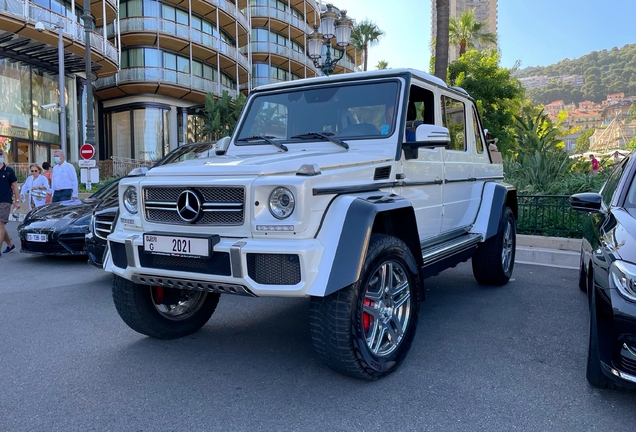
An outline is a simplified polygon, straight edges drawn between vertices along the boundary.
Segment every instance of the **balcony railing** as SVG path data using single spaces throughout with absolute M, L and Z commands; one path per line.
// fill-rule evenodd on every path
M 264 53 L 280 55 L 291 59 L 305 65 L 318 74 L 318 71 L 315 67 L 312 60 L 303 53 L 286 46 L 270 42 L 250 42 L 250 48 L 252 53 Z M 247 53 L 247 47 L 242 47 L 240 52 Z
M 299 29 L 305 33 L 310 33 L 312 30 L 308 24 L 303 20 L 286 11 L 281 10 L 273 7 L 261 6 L 255 6 L 251 8 L 251 13 L 252 17 L 257 17 L 255 16 L 274 18 L 281 21 L 288 23 Z
M 226 0 L 211 0 L 211 3 L 218 5 L 220 9 L 224 10 L 226 12 L 231 16 L 237 19 L 237 20 L 245 29 L 249 31 L 250 27 L 248 23 L 247 17 L 232 3 Z
M 60 15 L 26 0 L 0 0 L 0 13 L 12 15 L 14 17 L 22 20 L 26 23 L 34 24 L 39 21 L 58 22 L 61 18 L 64 23 L 63 33 L 66 37 L 83 44 L 85 40 L 85 34 L 83 25 L 67 17 Z M 118 64 L 117 48 L 110 42 L 104 39 L 103 36 L 93 31 L 90 33 L 91 43 L 91 47 L 114 63 Z
M 247 70 L 249 70 L 249 63 L 247 57 L 239 53 L 237 49 L 224 41 L 210 34 L 183 24 L 177 23 L 173 21 L 161 18 L 151 17 L 133 17 L 120 20 L 120 32 L 122 34 L 133 31 L 148 31 L 159 32 L 172 35 L 182 39 L 188 41 L 202 45 L 227 56 L 236 61 Z M 108 29 L 108 34 L 112 34 L 113 30 L 110 25 Z
M 123 69 L 113 76 L 99 79 L 95 82 L 95 86 L 99 89 L 129 82 L 167 83 L 206 93 L 211 92 L 220 97 L 225 89 L 231 97 L 235 97 L 237 93 L 236 89 L 230 88 L 223 85 L 216 81 L 196 76 L 189 73 L 157 67 L 136 67 Z

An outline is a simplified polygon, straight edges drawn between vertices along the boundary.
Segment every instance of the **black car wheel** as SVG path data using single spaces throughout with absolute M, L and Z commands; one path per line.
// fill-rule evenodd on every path
M 503 285 L 507 283 L 511 277 L 514 265 L 516 242 L 516 226 L 514 216 L 511 209 L 506 206 L 503 210 L 499 224 L 497 234 L 487 240 L 479 245 L 472 258 L 472 264 L 473 274 L 475 278 L 479 283 L 489 285 Z
M 142 334 L 159 339 L 173 339 L 185 336 L 195 332 L 205 325 L 215 310 L 219 300 L 220 294 L 198 291 L 192 291 L 150 286 L 137 284 L 118 276 L 114 276 L 112 292 L 116 309 L 123 321 L 132 329 Z
M 371 237 L 359 281 L 326 297 L 311 297 L 310 322 L 312 338 L 315 350 L 328 367 L 340 373 L 362 379 L 375 380 L 396 370 L 406 357 L 414 337 L 419 313 L 420 299 L 420 285 L 419 276 L 410 270 L 417 268 L 412 254 L 404 242 L 394 237 L 375 234 Z
M 588 286 L 587 275 L 585 270 L 584 257 L 584 252 L 582 247 L 581 249 L 580 263 L 579 278 L 579 284 L 578 282 L 579 287 L 582 292 L 587 292 L 588 289 L 587 284 Z
M 597 321 L 595 296 L 592 292 L 590 307 L 589 332 L 588 354 L 587 359 L 586 377 L 588 381 L 592 386 L 605 389 L 614 389 L 617 387 L 615 383 L 608 378 L 603 372 L 601 365 L 599 354 L 598 327 Z

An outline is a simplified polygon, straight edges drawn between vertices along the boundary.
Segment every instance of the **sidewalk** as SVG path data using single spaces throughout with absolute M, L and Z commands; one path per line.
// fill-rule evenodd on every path
M 556 237 L 548 237 L 524 235 L 517 234 L 517 241 L 516 254 L 515 263 L 530 264 L 579 270 L 580 261 L 581 239 L 575 239 Z

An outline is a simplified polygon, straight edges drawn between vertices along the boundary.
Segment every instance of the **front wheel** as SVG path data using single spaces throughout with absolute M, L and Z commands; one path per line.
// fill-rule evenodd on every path
M 348 287 L 325 297 L 311 297 L 310 322 L 312 338 L 315 350 L 328 367 L 340 373 L 362 379 L 375 380 L 395 371 L 405 358 L 415 335 L 420 305 L 420 283 L 415 259 L 406 245 L 401 240 L 387 235 L 373 234 L 370 240 L 360 279 Z
M 592 299 L 590 303 L 589 335 L 588 346 L 588 351 L 586 371 L 586 377 L 590 385 L 598 388 L 609 389 L 615 389 L 617 388 L 616 384 L 612 381 L 603 373 L 599 354 L 598 325 L 596 311 L 596 305 L 594 297 L 594 293 L 592 293 Z
M 114 276 L 112 291 L 115 307 L 120 316 L 129 327 L 142 334 L 159 339 L 173 339 L 185 336 L 195 332 L 205 325 L 215 310 L 219 300 L 220 294 L 198 291 L 181 290 L 156 286 L 151 286 L 136 284 L 118 276 Z
M 473 274 L 475 278 L 479 283 L 489 285 L 503 285 L 507 283 L 511 277 L 514 265 L 516 242 L 516 225 L 514 216 L 511 209 L 508 206 L 504 207 L 499 223 L 497 234 L 487 240 L 478 247 L 472 258 L 472 264 Z

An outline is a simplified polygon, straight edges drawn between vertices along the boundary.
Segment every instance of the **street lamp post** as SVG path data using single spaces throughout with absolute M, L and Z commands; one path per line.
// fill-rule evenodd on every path
M 340 17 L 331 4 L 326 4 L 327 10 L 320 14 L 320 29 L 316 26 L 313 31 L 308 37 L 308 48 L 309 56 L 312 60 L 315 66 L 322 71 L 324 75 L 329 75 L 333 73 L 335 66 L 343 57 L 347 46 L 350 45 L 351 34 L 353 27 L 353 21 L 347 17 L 345 10 L 340 11 Z M 325 45 L 326 51 L 323 62 L 322 58 L 322 49 Z M 332 47 L 333 41 L 342 49 L 338 50 Z M 333 58 L 331 52 L 332 48 L 335 53 Z M 336 51 L 340 54 L 336 57 Z
M 44 31 L 44 23 L 46 23 L 58 30 L 58 59 L 59 67 L 58 72 L 59 78 L 58 82 L 59 94 L 59 106 L 58 108 L 60 116 L 60 142 L 61 150 L 66 154 L 66 125 L 65 92 L 65 86 L 64 79 L 65 75 L 64 52 L 63 31 L 65 26 L 62 17 L 56 23 L 43 20 L 36 23 L 35 27 L 38 32 Z
M 95 22 L 90 9 L 91 1 L 89 0 L 84 0 L 83 3 L 84 12 L 81 18 L 84 20 L 85 42 L 85 64 L 86 83 L 85 87 L 86 99 L 86 131 L 85 142 L 94 146 L 96 144 L 95 135 L 93 96 L 93 77 L 91 57 L 91 30 Z

